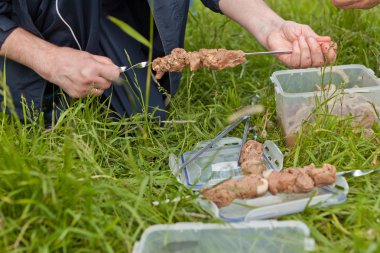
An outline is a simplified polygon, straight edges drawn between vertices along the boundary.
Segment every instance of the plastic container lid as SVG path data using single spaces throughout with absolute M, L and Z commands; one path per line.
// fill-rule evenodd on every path
M 193 223 L 180 223 L 168 225 L 154 225 L 145 230 L 140 241 L 134 245 L 133 253 L 203 253 L 207 252 L 228 253 L 247 253 L 251 252 L 260 253 L 282 252 L 297 253 L 314 250 L 314 241 L 310 236 L 310 232 L 307 226 L 303 223 L 299 221 L 282 221 L 268 220 L 266 221 L 258 221 L 243 223 L 215 224 Z
M 223 147 L 213 148 L 205 152 L 201 155 L 193 162 L 188 165 L 184 170 L 186 181 L 187 186 L 199 188 L 206 184 L 211 185 L 215 184 L 227 178 L 230 178 L 238 176 L 242 173 L 238 162 L 240 149 L 240 145 L 235 145 L 233 146 L 229 146 Z M 183 163 L 193 155 L 196 151 L 185 152 L 181 157 L 181 162 Z

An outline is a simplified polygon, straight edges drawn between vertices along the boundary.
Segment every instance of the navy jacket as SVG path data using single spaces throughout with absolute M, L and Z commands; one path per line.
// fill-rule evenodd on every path
M 77 33 L 84 50 L 96 54 L 101 54 L 98 43 L 101 39 L 97 33 L 85 33 L 90 29 L 86 29 L 98 21 L 97 18 L 99 13 L 92 13 L 101 10 L 103 0 L 4 0 L 0 0 L 0 47 L 9 35 L 16 27 L 21 27 L 41 38 L 60 46 L 78 47 L 68 29 L 59 19 L 56 9 L 57 7 L 60 13 L 68 23 L 72 24 Z M 156 27 L 163 50 L 162 55 L 170 53 L 173 48 L 184 46 L 184 37 L 187 18 L 187 14 L 189 7 L 189 0 L 154 0 L 154 15 Z M 43 104 L 46 87 L 50 84 L 33 71 L 28 68 L 10 60 L 6 60 L 6 67 L 7 83 L 10 89 L 16 110 L 21 117 L 22 113 L 21 97 L 24 97 L 28 105 L 39 111 L 44 111 Z M 178 88 L 181 76 L 179 73 L 169 73 L 170 89 L 170 93 L 174 94 Z M 201 0 L 207 7 L 216 12 L 220 12 L 218 4 L 219 0 Z M 90 13 L 95 15 L 77 15 L 73 14 L 73 10 L 81 10 L 86 13 Z M 116 105 L 114 109 L 123 115 L 123 110 Z M 83 16 L 90 17 L 83 21 Z M 114 0 L 117 1 L 132 1 L 130 0 Z M 153 0 L 147 0 L 150 4 Z M 4 59 L 0 61 L 4 65 Z M 161 107 L 159 103 L 156 106 Z

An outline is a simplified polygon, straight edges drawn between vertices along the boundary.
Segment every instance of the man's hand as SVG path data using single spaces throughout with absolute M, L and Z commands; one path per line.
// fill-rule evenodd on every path
M 346 9 L 369 9 L 374 7 L 379 4 L 380 4 L 380 0 L 332 0 L 332 2 L 337 8 Z
M 9 36 L 3 44 L 0 50 L 0 55 L 5 56 L 32 69 L 45 79 L 57 85 L 61 88 L 71 97 L 76 98 L 85 97 L 92 94 L 98 96 L 102 95 L 105 89 L 109 88 L 111 84 L 111 80 L 117 80 L 120 74 L 117 66 L 113 64 L 109 58 L 95 55 L 75 49 L 64 47 L 59 47 L 52 44 L 41 39 L 21 28 L 16 28 Z
M 292 50 L 293 54 L 281 55 L 277 57 L 287 65 L 294 68 L 318 67 L 328 63 L 334 62 L 336 57 L 336 46 L 332 42 L 331 38 L 319 36 L 307 25 L 303 25 L 290 21 L 285 21 L 279 16 L 262 0 L 220 0 L 219 5 L 222 12 L 240 24 L 254 36 L 265 47 L 270 50 Z
M 46 79 L 62 88 L 70 97 L 76 98 L 85 97 L 90 94 L 99 96 L 107 89 L 111 86 L 111 80 L 117 80 L 120 73 L 117 66 L 107 57 L 93 55 L 89 53 L 66 47 L 55 47 L 47 58 L 40 71 L 41 76 Z
M 282 25 L 277 28 L 274 28 L 268 35 L 266 44 L 269 50 L 292 50 L 293 54 L 285 54 L 277 56 L 285 64 L 293 68 L 319 67 L 324 65 L 325 63 L 331 63 L 335 62 L 336 56 L 336 48 L 335 44 L 330 37 L 322 36 L 317 35 L 309 26 L 300 24 L 290 21 L 284 21 Z

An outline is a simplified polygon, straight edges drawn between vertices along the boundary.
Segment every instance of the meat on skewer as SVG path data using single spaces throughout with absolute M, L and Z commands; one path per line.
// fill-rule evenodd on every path
M 212 201 L 219 207 L 228 206 L 235 199 L 245 199 L 258 197 L 263 195 L 268 192 L 272 194 L 285 193 L 304 193 L 309 192 L 315 188 L 332 184 L 336 182 L 336 169 L 333 165 L 325 164 L 320 168 L 316 168 L 314 164 L 311 164 L 302 168 L 290 168 L 280 172 L 274 171 L 265 171 L 262 176 L 257 174 L 250 174 L 242 178 L 228 180 L 212 188 L 205 188 L 201 190 L 203 197 Z
M 239 162 L 241 165 L 241 169 L 244 175 L 245 174 L 256 174 L 261 175 L 265 169 L 263 152 L 264 152 L 263 144 L 259 142 L 252 140 L 248 140 L 247 142 L 243 144 L 242 153 Z
M 221 70 L 227 68 L 231 68 L 243 63 L 246 62 L 245 53 L 240 50 L 212 49 L 200 49 L 199 52 L 187 52 L 181 48 L 176 48 L 172 50 L 171 54 L 165 56 L 156 58 L 152 63 L 152 68 L 156 73 L 156 79 L 161 79 L 163 75 L 167 72 L 180 72 L 187 66 L 189 66 L 191 71 L 195 71 L 200 68 L 205 67 L 209 68 L 213 70 Z

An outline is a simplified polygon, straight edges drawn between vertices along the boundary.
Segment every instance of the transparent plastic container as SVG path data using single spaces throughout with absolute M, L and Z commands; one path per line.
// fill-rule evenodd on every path
M 344 177 L 338 176 L 337 181 L 335 185 L 318 188 L 308 193 L 301 193 L 281 194 L 273 195 L 269 193 L 261 197 L 250 199 L 235 199 L 229 206 L 218 208 L 214 202 L 198 198 L 198 202 L 203 209 L 215 217 L 228 222 L 245 222 L 253 220 L 263 220 L 304 211 L 308 207 L 314 208 L 339 204 L 346 200 L 349 189 L 347 182 Z M 214 147 L 208 150 L 191 163 L 181 170 L 178 170 L 184 162 L 192 156 L 196 151 L 187 152 L 183 154 L 178 158 L 173 155 L 169 158 L 169 164 L 173 174 L 177 176 L 178 181 L 196 191 L 204 187 L 211 187 L 216 184 L 227 179 L 242 177 L 240 167 L 236 164 L 240 153 L 241 139 L 233 137 L 227 137 L 218 142 Z M 268 140 L 264 142 L 264 160 L 267 169 L 282 170 L 283 164 L 283 155 L 276 145 L 272 142 Z M 206 145 L 208 141 L 197 144 L 195 150 L 199 149 Z
M 286 136 L 294 135 L 299 129 L 303 121 L 307 119 L 310 120 L 310 113 L 315 109 L 317 105 L 327 105 L 327 112 L 337 115 L 346 115 L 344 107 L 351 104 L 354 105 L 358 103 L 371 103 L 376 107 L 380 106 L 380 79 L 375 76 L 373 71 L 362 65 L 344 65 L 324 68 L 315 68 L 292 70 L 275 71 L 270 78 L 275 87 L 276 109 L 279 120 Z
M 175 253 L 179 252 L 184 253 L 232 253 L 248 253 L 252 252 L 259 253 L 274 253 L 278 252 L 289 253 L 298 253 L 310 251 L 314 249 L 314 241 L 310 236 L 310 232 L 307 226 L 303 223 L 299 221 L 283 221 L 267 220 L 242 223 L 216 224 L 192 223 L 179 223 L 168 225 L 155 225 L 148 228 L 143 234 L 139 242 L 134 245 L 133 253 Z

